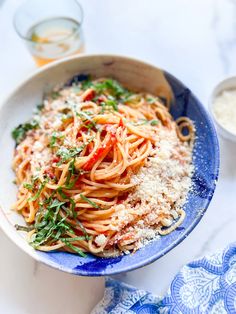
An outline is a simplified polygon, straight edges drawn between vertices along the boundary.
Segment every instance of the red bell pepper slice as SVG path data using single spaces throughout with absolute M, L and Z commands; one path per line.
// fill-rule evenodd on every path
M 81 97 L 85 103 L 85 101 L 89 101 L 92 100 L 95 96 L 95 91 L 92 89 L 88 90 L 81 96 Z
M 115 134 L 111 133 L 109 133 L 109 136 L 106 141 L 107 142 L 103 142 L 102 146 L 97 148 L 97 149 L 95 152 L 88 161 L 84 164 L 82 168 L 86 171 L 90 171 L 95 163 L 101 158 L 106 156 L 117 141 Z

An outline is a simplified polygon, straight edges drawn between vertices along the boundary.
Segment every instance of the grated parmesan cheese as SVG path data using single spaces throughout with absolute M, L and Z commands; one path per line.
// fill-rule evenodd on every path
M 193 168 L 191 163 L 192 157 L 192 148 L 187 144 L 181 143 L 176 134 L 175 129 L 169 130 L 168 128 L 159 131 L 159 141 L 157 142 L 152 154 L 145 166 L 142 167 L 137 174 L 131 177 L 131 181 L 135 186 L 134 190 L 129 193 L 127 200 L 120 204 L 115 206 L 115 212 L 111 218 L 111 225 L 114 230 L 122 230 L 114 240 L 124 245 L 131 243 L 135 239 L 138 249 L 153 239 L 158 237 L 159 228 L 171 226 L 175 220 L 179 218 L 178 209 L 181 209 L 186 199 L 187 194 L 191 186 L 191 179 Z
M 39 141 L 36 141 L 33 146 L 34 151 L 42 151 L 44 149 L 44 145 Z
M 107 240 L 106 236 L 103 234 L 98 235 L 95 239 L 95 242 L 99 247 L 105 245 L 105 244 Z
M 216 97 L 213 103 L 213 112 L 217 121 L 224 127 L 229 131 L 235 134 L 236 134 L 236 90 L 224 90 L 220 95 Z

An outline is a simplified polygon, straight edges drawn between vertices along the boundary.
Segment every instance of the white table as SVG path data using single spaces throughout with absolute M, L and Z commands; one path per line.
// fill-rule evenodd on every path
M 174 74 L 187 84 L 206 106 L 211 90 L 217 82 L 225 77 L 236 73 L 236 2 L 228 0 L 168 0 L 164 1 L 158 0 L 99 0 L 80 0 L 85 12 L 84 28 L 87 52 L 107 52 L 134 56 L 162 67 Z M 103 295 L 103 279 L 75 277 L 36 263 L 22 252 L 0 232 L 1 257 L 0 262 L 0 312 L 6 314 L 75 314 L 86 314 Z M 116 276 L 126 282 L 158 294 L 165 292 L 172 278 L 181 266 L 194 258 L 222 247 L 235 240 L 236 216 L 235 192 L 236 188 L 236 169 L 235 165 L 236 145 L 221 140 L 221 168 L 219 182 L 211 205 L 200 223 L 187 239 L 164 257 L 149 266 L 129 273 Z M 20 39 L 16 35 L 12 26 L 12 15 L 20 0 L 7 0 L 0 9 L 0 36 L 1 40 L 0 59 L 0 101 L 21 80 L 35 69 L 34 63 Z

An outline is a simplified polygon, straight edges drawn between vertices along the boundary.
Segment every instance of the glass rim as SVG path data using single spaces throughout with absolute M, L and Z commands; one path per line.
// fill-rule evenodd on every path
M 13 25 L 16 32 L 20 38 L 24 40 L 29 42 L 38 44 L 43 45 L 49 45 L 59 43 L 64 41 L 74 35 L 79 31 L 81 30 L 82 25 L 84 18 L 84 12 L 82 7 L 80 3 L 76 0 L 74 0 L 78 6 L 81 12 L 81 20 L 79 24 L 78 28 L 68 35 L 61 39 L 51 42 L 39 43 L 32 40 L 28 37 L 22 34 L 19 30 L 17 26 L 16 18 L 19 11 L 26 3 L 30 1 L 31 0 L 26 0 L 19 6 L 14 14 L 13 19 Z M 46 18 L 48 19 L 44 19 L 43 21 L 50 20 L 50 18 Z M 36 25 L 35 23 L 33 26 Z M 56 18 L 56 17 L 57 16 L 53 17 Z M 71 20 L 73 20 L 72 17 Z M 65 17 L 64 15 L 63 17 Z

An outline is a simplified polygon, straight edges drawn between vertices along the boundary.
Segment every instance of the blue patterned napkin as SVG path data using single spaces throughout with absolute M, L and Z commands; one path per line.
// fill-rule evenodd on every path
M 181 270 L 175 277 L 171 284 L 166 296 L 162 297 L 158 297 L 146 291 L 137 289 L 124 283 L 108 278 L 106 280 L 106 287 L 104 297 L 90 314 L 124 314 L 135 314 L 133 313 L 146 314 L 162 313 L 164 314 L 171 313 L 175 314 L 180 313 L 186 314 L 209 313 L 215 314 L 236 313 L 236 243 L 229 246 L 224 250 L 197 260 L 186 265 Z

